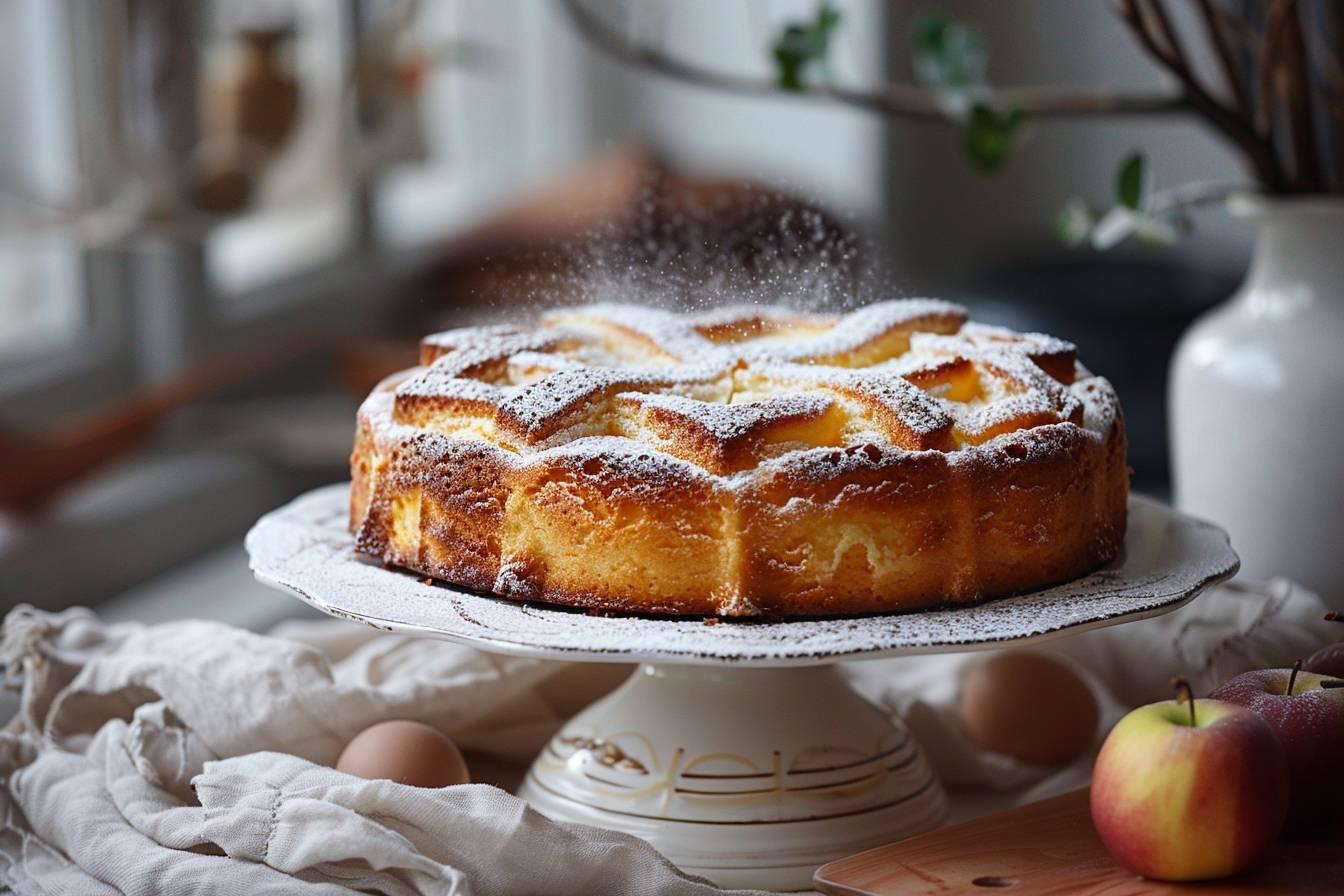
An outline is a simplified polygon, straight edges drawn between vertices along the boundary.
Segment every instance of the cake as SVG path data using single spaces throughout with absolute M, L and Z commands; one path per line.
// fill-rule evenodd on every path
M 506 598 L 609 611 L 685 616 L 772 617 L 876 613 L 972 602 L 1061 583 L 1091 572 L 1115 557 L 1123 543 L 1128 485 L 1124 423 L 1112 386 L 1079 363 L 1075 347 L 1059 339 L 968 322 L 963 308 L 931 298 L 879 302 L 839 316 L 749 305 L 689 314 L 629 305 L 594 305 L 554 311 L 528 323 L 461 328 L 431 335 L 421 342 L 421 365 L 383 380 L 361 406 L 351 464 L 350 524 L 358 552 L 427 577 Z

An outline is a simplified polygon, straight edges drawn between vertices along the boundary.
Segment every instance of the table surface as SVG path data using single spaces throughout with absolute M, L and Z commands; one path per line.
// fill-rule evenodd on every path
M 1344 850 L 1338 837 L 1315 843 L 1279 843 L 1250 871 L 1229 879 L 1193 884 L 1175 884 L 1143 879 L 1115 863 L 1101 842 L 1091 822 L 1087 788 L 1046 800 L 955 825 L 833 862 L 817 870 L 817 889 L 831 896 L 936 896 L 1000 892 L 1023 896 L 1121 896 L 1300 896 L 1344 893 Z

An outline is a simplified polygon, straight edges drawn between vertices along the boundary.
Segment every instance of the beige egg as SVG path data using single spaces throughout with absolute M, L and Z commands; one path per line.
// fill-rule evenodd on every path
M 1042 654 L 1027 652 L 1003 652 L 973 665 L 963 680 L 959 707 L 961 718 L 974 740 L 982 747 L 1030 763 L 1059 764 L 1071 761 L 1089 748 L 1095 740 L 1099 718 L 1098 704 L 1083 679 L 1064 663 Z
M 470 783 L 469 771 L 461 753 L 451 740 L 430 726 L 414 721 L 396 720 L 375 724 L 355 736 L 343 750 L 336 764 L 337 770 L 368 779 L 385 779 L 414 786 L 434 788 Z

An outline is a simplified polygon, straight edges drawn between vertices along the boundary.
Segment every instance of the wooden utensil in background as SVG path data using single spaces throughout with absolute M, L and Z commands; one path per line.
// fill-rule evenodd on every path
M 253 377 L 321 351 L 330 352 L 331 340 L 317 337 L 299 341 L 288 335 L 285 339 L 203 359 L 162 383 L 149 386 L 83 419 L 59 427 L 48 433 L 32 434 L 0 429 L 0 510 L 29 514 L 40 510 L 63 489 L 146 444 L 158 424 L 171 412 Z

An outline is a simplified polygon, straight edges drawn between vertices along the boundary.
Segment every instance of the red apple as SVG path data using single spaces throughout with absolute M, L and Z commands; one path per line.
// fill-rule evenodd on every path
M 1303 662 L 1303 670 L 1335 678 L 1344 678 L 1344 640 L 1327 646 L 1314 653 Z M 1335 621 L 1344 622 L 1344 614 L 1336 612 L 1327 613 L 1325 618 L 1329 621 Z
M 1344 642 L 1339 642 L 1320 649 L 1307 658 L 1303 665 L 1305 671 L 1333 678 L 1344 678 Z
M 1252 712 L 1224 701 L 1168 701 L 1137 708 L 1122 719 L 1109 734 L 1093 769 L 1090 809 L 1096 830 L 1109 851 L 1122 864 L 1144 877 L 1174 881 L 1214 879 L 1237 873 L 1254 863 L 1278 834 L 1286 812 L 1288 793 L 1286 762 L 1282 748 L 1267 722 Z
M 1285 832 L 1294 837 L 1315 834 L 1338 813 L 1344 797 L 1344 777 L 1340 773 L 1339 764 L 1344 755 L 1344 688 L 1321 687 L 1328 679 L 1321 675 L 1285 669 L 1251 671 L 1236 677 L 1216 689 L 1212 696 L 1250 709 L 1265 719 L 1281 741 L 1287 755 L 1291 790 L 1290 808 Z

